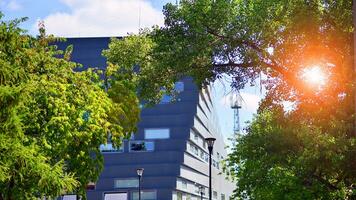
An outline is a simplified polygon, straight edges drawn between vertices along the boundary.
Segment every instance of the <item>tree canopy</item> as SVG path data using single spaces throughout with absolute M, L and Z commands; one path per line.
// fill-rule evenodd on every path
M 99 72 L 90 69 L 78 72 L 74 69 L 82 66 L 69 61 L 71 46 L 65 52 L 57 50 L 55 45 L 49 45 L 57 39 L 46 35 L 43 26 L 40 30 L 41 34 L 37 39 L 28 35 L 18 26 L 24 19 L 0 22 L 0 153 L 0 199 L 36 199 L 44 197 L 51 198 L 67 193 L 75 193 L 81 195 L 85 199 L 86 185 L 97 180 L 103 167 L 103 157 L 99 149 L 100 145 L 106 143 L 109 133 L 115 146 L 120 145 L 123 138 L 127 137 L 136 130 L 136 124 L 138 120 L 139 110 L 134 83 L 129 79 L 121 79 L 109 76 L 105 81 L 99 78 Z M 110 65 L 110 71 L 115 71 L 115 65 Z
M 320 96 L 347 92 L 350 88 L 350 81 L 353 75 L 350 71 L 352 62 L 352 19 L 351 0 L 333 1 L 319 0 L 309 1 L 301 0 L 297 1 L 279 0 L 267 1 L 223 1 L 198 0 L 194 1 L 182 1 L 175 5 L 169 3 L 164 7 L 165 23 L 164 27 L 154 27 L 151 31 L 144 30 L 140 35 L 132 35 L 122 40 L 114 40 L 111 45 L 111 55 L 106 54 L 110 60 L 132 70 L 135 66 L 131 63 L 137 63 L 140 67 L 142 90 L 139 94 L 149 99 L 159 92 L 163 86 L 170 88 L 171 83 L 187 75 L 194 77 L 198 85 L 208 84 L 226 74 L 233 78 L 232 88 L 239 90 L 247 84 L 262 76 L 266 83 L 272 83 L 270 87 L 288 90 L 309 97 L 311 88 L 305 87 L 300 75 L 302 69 L 314 65 L 320 65 L 329 75 L 329 84 Z M 283 95 L 284 100 L 297 95 Z M 154 80 L 156 84 L 149 84 L 150 80 Z
M 247 198 L 256 199 L 348 199 L 355 198 L 355 190 L 354 186 L 355 180 L 355 140 L 346 136 L 345 132 L 349 131 L 346 123 L 336 118 L 327 123 L 323 126 L 318 123 L 309 121 L 299 116 L 302 109 L 289 113 L 274 107 L 273 110 L 265 110 L 259 113 L 248 127 L 246 135 L 242 135 L 236 139 L 236 146 L 234 146 L 227 160 L 226 168 L 238 185 L 234 193 L 235 199 L 243 199 Z
M 258 113 L 243 135 L 236 139 L 236 145 L 229 157 L 226 169 L 237 182 L 234 194 L 237 199 L 247 197 L 251 199 L 351 199 L 355 197 L 356 167 L 356 144 L 353 125 L 355 114 L 353 101 L 354 95 L 353 47 L 352 0 L 256 0 L 252 1 L 236 0 L 183 0 L 176 4 L 167 4 L 164 8 L 165 23 L 163 27 L 155 27 L 138 35 L 132 35 L 122 40 L 113 40 L 107 53 L 112 62 L 136 75 L 133 65 L 138 64 L 140 68 L 138 88 L 140 96 L 155 102 L 164 87 L 169 92 L 173 82 L 185 76 L 192 76 L 199 87 L 228 75 L 233 79 L 231 87 L 236 90 L 241 90 L 245 85 L 261 79 L 261 85 L 267 89 L 267 93 L 260 105 Z M 324 73 L 326 82 L 313 84 L 306 80 L 303 74 L 306 70 L 316 66 Z M 293 103 L 293 108 L 288 110 L 282 105 L 286 102 Z M 125 56 L 129 51 L 131 56 Z

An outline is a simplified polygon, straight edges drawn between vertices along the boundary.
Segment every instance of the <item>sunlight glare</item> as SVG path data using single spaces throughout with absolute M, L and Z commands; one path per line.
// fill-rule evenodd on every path
M 318 86 L 322 86 L 326 84 L 327 79 L 326 75 L 319 66 L 311 66 L 313 67 L 305 68 L 302 72 L 302 77 L 304 80 L 306 82 L 310 84 Z

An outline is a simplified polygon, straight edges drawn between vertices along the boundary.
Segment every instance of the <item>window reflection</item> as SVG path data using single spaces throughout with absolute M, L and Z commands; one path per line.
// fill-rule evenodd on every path
M 138 152 L 153 151 L 154 149 L 154 142 L 150 141 L 130 141 L 130 151 L 133 152 Z

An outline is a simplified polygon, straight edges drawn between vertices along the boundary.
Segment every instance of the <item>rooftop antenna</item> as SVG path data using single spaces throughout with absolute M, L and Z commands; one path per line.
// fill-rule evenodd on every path
M 138 30 L 140 33 L 141 25 L 141 1 L 139 1 L 139 15 L 138 26 Z
M 243 101 L 241 96 L 240 93 L 235 93 L 230 96 L 231 107 L 234 111 L 234 126 L 233 130 L 234 132 L 233 134 L 235 139 L 237 137 L 241 130 L 240 129 L 240 122 L 239 109 L 243 108 L 242 107 L 242 101 Z
M 42 38 L 44 38 L 46 34 L 45 31 L 45 24 L 44 20 L 39 20 L 38 23 L 39 36 Z

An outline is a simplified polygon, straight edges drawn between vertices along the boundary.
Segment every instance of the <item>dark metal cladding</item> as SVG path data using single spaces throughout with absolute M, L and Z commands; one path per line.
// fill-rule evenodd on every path
M 212 157 L 213 169 L 213 199 L 228 200 L 233 190 L 233 184 L 225 179 L 223 174 L 218 175 L 222 169 L 221 161 L 226 157 L 223 138 L 219 131 L 209 88 L 199 91 L 191 78 L 185 78 L 176 84 L 176 89 L 180 92 L 175 102 L 169 102 L 170 96 L 163 97 L 162 103 L 150 108 L 143 108 L 141 115 L 141 120 L 138 125 L 138 131 L 131 139 L 124 142 L 123 147 L 119 150 L 112 149 L 109 145 L 103 146 L 104 164 L 104 169 L 94 187 L 90 186 L 87 195 L 89 200 L 125 199 L 129 200 L 138 199 L 138 177 L 136 173 L 136 168 L 144 168 L 141 185 L 142 191 L 142 200 L 179 200 L 184 199 L 197 200 L 201 198 L 199 188 L 203 188 L 204 199 L 208 199 L 208 148 L 203 138 L 213 137 L 217 139 L 215 143 Z M 57 43 L 59 49 L 65 49 L 67 45 L 73 44 L 72 61 L 80 63 L 86 68 L 91 67 L 105 68 L 107 60 L 101 55 L 102 49 L 107 49 L 110 38 L 68 38 L 66 42 Z

